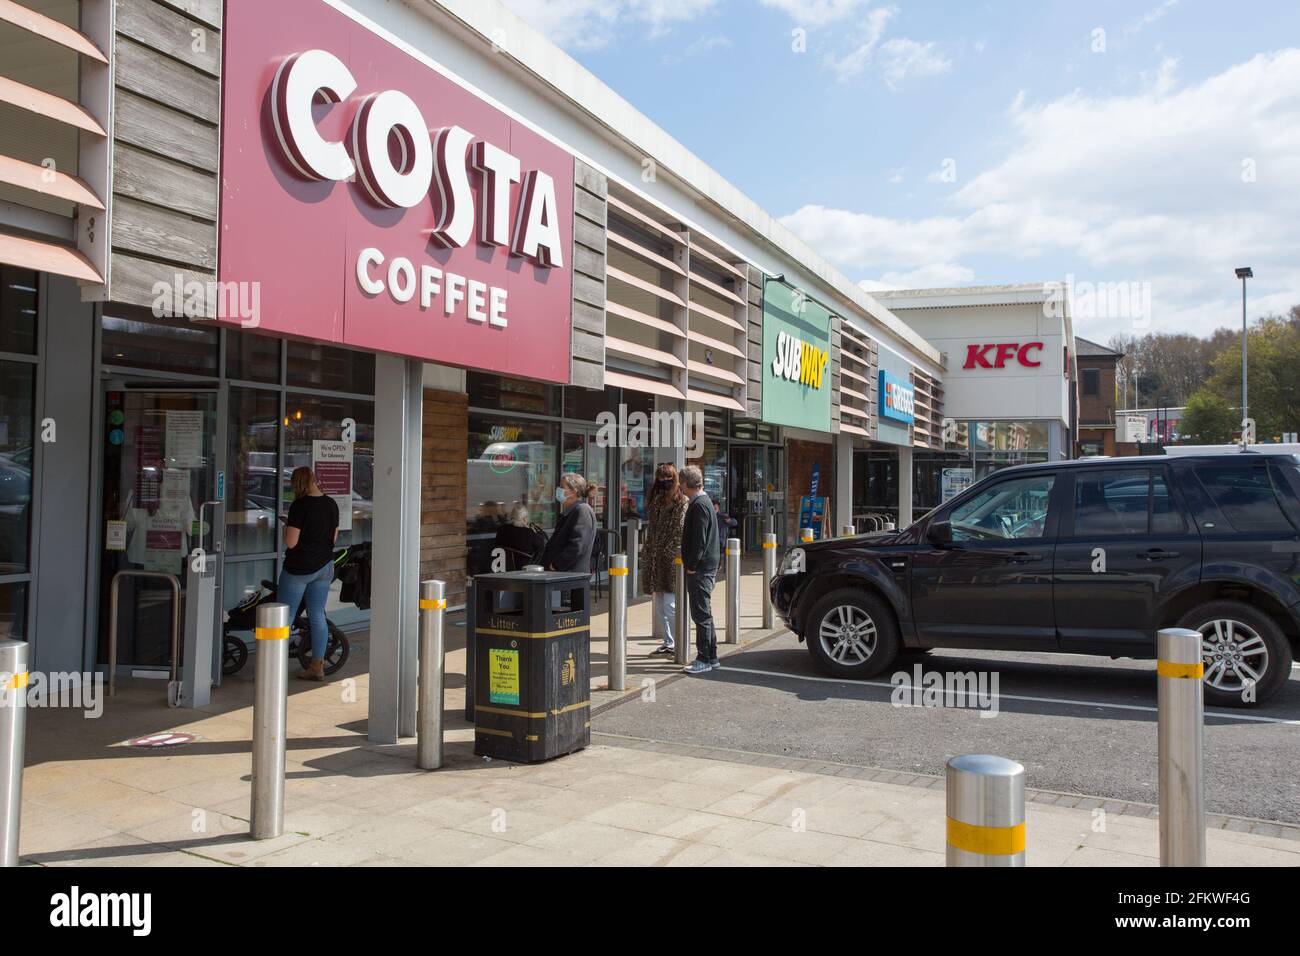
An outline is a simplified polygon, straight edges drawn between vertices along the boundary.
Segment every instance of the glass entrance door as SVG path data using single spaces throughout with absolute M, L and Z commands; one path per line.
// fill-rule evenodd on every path
M 781 544 L 784 531 L 784 499 L 782 491 L 782 461 L 785 450 L 772 446 L 739 445 L 733 442 L 730 447 L 729 491 L 728 496 L 732 515 L 740 520 L 740 535 L 745 551 L 760 551 L 764 534 L 768 531 L 769 518 Z
M 113 578 L 121 571 L 141 573 L 124 575 L 118 583 L 117 666 L 138 670 L 164 670 L 170 667 L 173 611 L 184 621 L 183 607 L 175 609 L 171 579 L 179 586 L 184 601 L 187 557 L 196 546 L 220 557 L 221 524 L 214 517 L 212 505 L 202 506 L 217 497 L 216 443 L 218 408 L 217 390 L 129 389 L 111 382 L 104 395 L 103 524 L 101 531 L 101 564 L 99 660 L 107 661 Z

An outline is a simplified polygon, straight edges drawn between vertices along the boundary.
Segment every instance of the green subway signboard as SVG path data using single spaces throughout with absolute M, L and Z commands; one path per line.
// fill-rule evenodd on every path
M 765 280 L 763 299 L 763 355 L 762 420 L 774 424 L 824 431 L 831 430 L 831 314 L 821 305 L 785 283 L 770 278 Z

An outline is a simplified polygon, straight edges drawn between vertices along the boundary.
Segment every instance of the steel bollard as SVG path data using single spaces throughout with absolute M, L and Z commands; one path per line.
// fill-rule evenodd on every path
M 251 837 L 258 840 L 275 838 L 283 833 L 289 629 L 290 625 L 290 608 L 284 603 L 261 604 L 256 611 L 255 634 L 257 651 L 253 721 L 252 764 Z
M 810 543 L 814 541 L 814 530 L 810 527 L 801 528 L 801 542 L 806 543 Z
M 640 536 L 641 522 L 639 517 L 630 517 L 628 521 L 627 543 L 628 573 L 629 580 L 626 598 L 630 601 L 635 599 L 639 593 L 639 568 Z
M 740 600 L 740 573 L 741 541 L 736 538 L 728 538 L 726 544 L 726 568 L 727 600 L 724 643 L 731 644 L 739 644 Z
M 677 556 L 674 561 L 676 567 L 675 622 L 676 631 L 675 636 L 675 661 L 679 664 L 684 664 L 688 662 L 688 649 L 690 645 L 688 630 L 688 599 L 686 591 L 686 576 L 683 562 L 681 557 Z
M 775 533 L 766 533 L 762 544 L 763 554 L 763 584 L 762 607 L 762 625 L 764 629 L 773 629 L 775 620 L 771 592 L 771 586 L 776 576 L 777 560 L 777 542 Z
M 609 666 L 608 689 L 614 691 L 625 691 L 627 674 L 627 613 L 629 568 L 629 555 L 612 555 L 609 569 L 610 581 L 609 626 L 609 643 L 608 660 Z
M 1202 634 L 1194 630 L 1182 628 L 1159 629 L 1157 637 L 1159 826 L 1160 860 L 1162 866 L 1206 866 L 1206 838 L 1203 747 L 1204 743 Z
M 997 756 L 977 754 L 954 757 L 947 762 L 946 773 L 947 850 L 945 863 L 950 867 L 1023 867 L 1025 863 L 1025 812 L 1024 769 L 1020 763 Z
M 845 525 L 841 527 L 841 536 L 847 537 L 856 535 L 855 528 L 851 525 Z
M 445 645 L 444 622 L 447 604 L 445 582 L 438 580 L 427 580 L 420 583 L 419 612 L 419 647 L 417 697 L 417 744 L 416 761 L 418 770 L 435 770 L 441 767 L 443 760 L 443 714 L 445 687 Z
M 25 748 L 26 702 L 28 679 L 28 643 L 10 639 L 0 639 L 0 707 L 0 867 L 17 867 L 19 859 L 20 825 Z

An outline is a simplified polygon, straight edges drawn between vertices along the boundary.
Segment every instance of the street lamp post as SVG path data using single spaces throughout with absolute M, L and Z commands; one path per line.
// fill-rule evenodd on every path
M 1242 283 L 1242 317 L 1243 327 L 1241 343 L 1242 383 L 1241 389 L 1242 443 L 1243 448 L 1247 443 L 1247 430 L 1246 421 L 1248 417 L 1247 364 L 1247 303 L 1246 280 L 1253 277 L 1253 271 L 1249 266 L 1235 269 L 1235 273 Z

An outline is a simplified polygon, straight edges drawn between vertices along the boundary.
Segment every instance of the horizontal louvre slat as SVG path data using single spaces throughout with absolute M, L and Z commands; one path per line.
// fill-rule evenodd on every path
M 0 0 L 0 21 L 7 22 L 31 33 L 53 42 L 102 64 L 107 64 L 108 60 L 102 51 L 90 40 L 73 28 L 20 5 L 12 0 Z
M 738 348 L 732 345 L 706 335 L 695 330 L 691 330 L 688 337 L 693 342 L 697 342 L 711 348 L 716 349 L 737 357 L 744 358 L 744 353 Z
M 744 381 L 741 377 L 730 371 L 691 359 L 688 363 L 688 367 L 692 374 L 698 374 L 731 384 L 743 385 Z
M 865 402 L 870 402 L 870 397 L 862 393 L 841 385 L 840 391 L 842 395 L 847 395 Z
M 686 246 L 686 239 L 678 233 L 643 213 L 634 207 L 611 194 L 606 198 L 609 205 L 637 221 L 651 228 L 677 244 Z
M 607 241 L 624 249 L 652 264 L 668 270 L 678 275 L 685 275 L 685 270 L 672 261 L 620 234 L 609 230 L 606 234 Z
M 714 294 L 742 306 L 746 304 L 739 296 L 724 287 L 693 272 L 691 278 L 691 283 L 697 283 Z
M 0 262 L 20 268 L 56 274 L 91 283 L 102 284 L 104 279 L 88 260 L 76 250 L 68 247 L 0 233 Z
M 103 203 L 83 181 L 73 176 L 0 154 L 0 182 L 43 195 L 61 199 L 99 210 L 105 209 Z
M 684 305 L 681 299 L 671 291 L 663 289 L 653 284 L 607 264 L 606 273 L 608 278 L 615 279 L 633 287 L 649 293 L 679 306 Z
M 728 409 L 735 411 L 744 412 L 745 408 L 741 403 L 729 397 L 701 390 L 688 389 L 688 400 L 702 404 Z
M 670 322 L 617 303 L 608 299 L 605 304 L 605 309 L 608 314 L 618 316 L 657 330 L 679 337 L 685 337 L 684 333 L 677 326 Z
M 689 302 L 689 309 L 690 311 L 728 326 L 738 331 L 744 331 L 744 327 L 738 322 L 732 318 L 695 302 Z
M 692 254 L 699 254 L 715 265 L 742 280 L 746 279 L 745 274 L 735 266 L 727 262 L 700 245 L 694 242 L 690 245 Z
M 841 431 L 860 436 L 868 437 L 869 433 L 867 429 L 858 427 L 841 421 L 840 425 Z
M 0 101 L 32 113 L 58 121 L 100 137 L 106 137 L 106 133 L 102 126 L 80 105 L 0 75 Z
M 605 374 L 605 382 L 606 386 L 620 387 L 679 399 L 684 397 L 680 391 L 668 383 L 656 380 L 646 379 L 631 375 L 606 369 Z
M 604 340 L 606 350 L 678 368 L 684 368 L 683 362 L 671 353 L 658 349 L 606 335 Z

